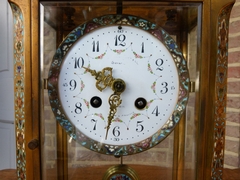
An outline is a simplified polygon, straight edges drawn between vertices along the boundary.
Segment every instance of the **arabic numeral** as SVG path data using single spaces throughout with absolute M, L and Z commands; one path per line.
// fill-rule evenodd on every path
M 75 57 L 75 61 L 74 66 L 75 69 L 80 68 L 84 66 L 84 59 L 81 57 L 77 57 L 79 58 Z
M 94 124 L 93 129 L 94 130 L 96 130 L 97 122 L 97 120 L 93 119 L 91 119 L 91 122 Z
M 78 101 L 75 105 L 75 113 L 77 114 L 81 114 L 82 112 L 82 104 L 79 102 Z
M 123 34 L 119 34 L 121 35 L 116 35 L 115 38 L 115 46 L 125 46 L 126 44 L 124 41 L 126 40 L 126 36 Z
M 76 80 L 72 79 L 72 81 L 71 79 L 69 83 L 70 87 L 69 89 L 72 91 L 74 91 L 76 88 L 77 84 Z
M 164 89 L 160 90 L 161 94 L 166 94 L 168 91 L 168 83 L 167 82 L 164 82 L 160 84 L 164 87 L 161 87 Z
M 155 63 L 157 67 L 156 70 L 163 71 L 164 68 L 162 66 L 164 62 L 163 59 L 160 58 L 156 60 Z
M 115 137 L 119 137 L 120 135 L 120 128 L 121 127 L 118 126 L 114 127 L 112 132 Z
M 114 138 L 113 141 L 120 141 L 120 138 Z
M 155 114 L 153 115 L 158 116 L 160 113 L 157 105 L 152 112 L 152 114 Z
M 142 132 L 144 129 L 144 127 L 141 123 L 144 121 L 137 121 L 137 126 L 136 131 L 138 132 Z

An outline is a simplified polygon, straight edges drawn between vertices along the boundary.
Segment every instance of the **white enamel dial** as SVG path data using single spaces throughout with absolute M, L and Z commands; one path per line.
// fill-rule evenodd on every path
M 172 115 L 178 101 L 179 91 L 179 79 L 178 70 L 171 54 L 162 42 L 154 36 L 148 32 L 133 26 L 121 25 L 113 25 L 98 28 L 86 34 L 75 42 L 69 49 L 62 62 L 58 79 L 58 94 L 62 108 L 65 114 L 74 127 L 86 136 L 96 142 L 113 145 L 126 145 L 135 144 L 144 140 L 150 137 L 162 128 Z M 110 87 L 105 88 L 102 92 L 95 87 L 96 80 L 84 67 L 101 72 L 106 67 L 112 67 L 112 77 L 122 79 L 126 85 L 126 89 L 120 96 L 122 101 L 111 123 L 107 138 L 105 138 L 109 112 L 109 105 L 108 100 L 113 91 Z M 146 105 L 140 106 L 146 102 Z

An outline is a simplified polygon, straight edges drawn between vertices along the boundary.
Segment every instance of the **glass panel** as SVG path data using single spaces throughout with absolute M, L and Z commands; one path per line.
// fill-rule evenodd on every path
M 197 131 L 196 123 L 197 121 L 195 117 L 195 109 L 196 97 L 195 93 L 190 93 L 189 95 L 189 99 L 187 108 L 186 113 L 186 129 L 185 136 L 186 140 L 185 145 L 185 169 L 184 176 L 186 177 L 190 177 L 187 179 L 195 179 L 196 161 L 196 151 L 197 145 L 195 142 L 197 141 L 196 136 Z M 198 81 L 197 72 L 197 38 L 198 38 L 197 34 L 198 30 L 198 26 L 194 26 L 188 33 L 188 66 L 190 74 L 190 79 L 191 81 L 196 83 Z
M 41 127 L 42 139 L 42 178 L 45 179 L 101 179 L 110 166 L 122 163 L 127 164 L 133 168 L 138 174 L 140 179 L 172 179 L 178 177 L 175 179 L 195 179 L 196 167 L 196 145 L 197 124 L 195 104 L 197 104 L 196 96 L 194 92 L 190 94 L 185 119 L 185 131 L 177 132 L 173 132 L 165 139 L 160 144 L 149 150 L 135 155 L 128 156 L 121 158 L 95 153 L 83 147 L 66 135 L 59 127 L 52 112 L 49 102 L 47 89 L 42 88 L 42 122 Z M 44 84 L 44 79 L 47 79 L 50 65 L 51 65 L 53 56 L 57 48 L 67 34 L 77 26 L 95 17 L 107 14 L 115 14 L 118 12 L 139 16 L 151 21 L 164 28 L 176 41 L 181 48 L 188 62 L 191 81 L 195 82 L 196 86 L 198 83 L 198 65 L 199 61 L 198 56 L 198 46 L 200 38 L 200 25 L 201 4 L 197 3 L 186 4 L 157 2 L 125 2 L 120 6 L 116 6 L 116 2 L 112 1 L 104 2 L 100 1 L 86 2 L 43 2 L 41 4 L 41 78 Z M 174 141 L 174 136 L 182 135 L 185 140 L 183 151 L 184 162 L 182 166 L 177 169 L 184 170 L 182 178 L 175 175 L 180 171 L 174 168 L 174 164 L 178 164 L 178 151 Z M 63 173 L 66 178 L 61 178 Z

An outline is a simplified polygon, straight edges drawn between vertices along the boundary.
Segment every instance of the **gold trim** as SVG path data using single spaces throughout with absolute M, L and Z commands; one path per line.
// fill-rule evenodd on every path
M 222 179 L 223 174 L 224 156 L 225 135 L 226 117 L 227 92 L 227 77 L 228 65 L 227 67 L 228 61 L 228 42 L 229 24 L 229 20 L 231 11 L 233 4 L 228 4 L 221 9 L 218 16 L 217 41 L 217 58 L 216 63 L 215 96 L 215 106 L 214 111 L 215 109 L 214 120 L 214 142 L 213 151 L 214 151 L 212 159 L 212 171 L 211 173 L 212 179 Z
M 195 92 L 195 82 L 194 81 L 190 81 L 190 88 L 189 92 Z
M 26 160 L 26 151 L 25 128 L 26 119 L 25 110 L 26 105 L 25 98 L 25 75 L 24 71 L 26 67 L 25 66 L 25 56 L 24 52 L 25 44 L 25 33 L 23 13 L 19 6 L 13 3 L 10 3 L 12 10 L 13 14 L 14 30 L 14 67 L 15 71 L 14 76 L 14 87 L 15 115 L 15 121 L 16 143 L 16 158 L 17 172 L 18 178 L 23 179 L 27 178 L 26 177 L 26 164 L 24 163 Z
M 185 146 L 186 126 L 187 121 L 186 118 L 186 109 L 178 124 L 174 130 L 174 142 L 173 161 L 173 175 L 172 179 L 175 180 L 183 180 L 184 178 L 185 158 L 185 151 L 186 147 Z M 177 41 L 180 46 L 180 50 L 181 48 L 185 59 L 188 61 L 188 32 L 186 28 L 187 26 L 187 21 L 183 21 L 188 18 L 188 12 L 184 8 L 178 13 L 180 14 L 181 30 L 178 36 L 177 37 Z M 189 93 L 191 89 L 191 87 L 190 86 L 189 89 Z
M 135 170 L 128 166 L 123 164 L 118 165 L 114 166 L 113 166 L 108 169 L 107 170 L 104 176 L 103 175 L 103 180 L 114 180 L 111 178 L 115 178 L 117 180 L 118 178 L 121 179 L 120 177 L 126 176 L 130 178 L 132 180 L 139 180 L 139 178 L 136 172 L 135 171 Z
M 43 79 L 43 89 L 48 89 L 48 84 L 47 86 L 48 82 L 48 79 Z
M 14 23 L 14 62 L 14 79 L 15 109 L 16 138 L 17 147 L 20 143 L 20 145 L 16 152 L 17 160 L 17 171 L 18 179 L 34 179 L 36 180 L 41 178 L 40 169 L 40 148 L 38 147 L 32 150 L 26 145 L 34 139 L 39 140 L 39 111 L 39 94 L 38 57 L 38 39 L 39 35 L 38 28 L 38 0 L 8 0 L 12 8 Z M 15 16 L 16 11 L 20 12 L 19 16 Z M 33 58 L 35 63 L 32 63 Z

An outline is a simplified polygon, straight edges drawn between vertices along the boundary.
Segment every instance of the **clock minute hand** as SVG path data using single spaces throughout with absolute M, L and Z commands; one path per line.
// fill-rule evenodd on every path
M 105 139 L 107 139 L 108 132 L 113 119 L 117 111 L 117 107 L 121 104 L 122 100 L 120 99 L 120 95 L 115 93 L 115 92 L 110 96 L 108 102 L 109 100 L 110 109 L 108 117 L 108 122 L 106 128 L 105 126 L 106 130 L 106 134 Z
M 125 82 L 121 79 L 116 79 L 112 82 L 111 87 L 114 92 L 111 96 L 110 95 L 108 102 L 109 100 L 110 109 L 108 117 L 108 123 L 106 127 L 106 134 L 105 139 L 107 139 L 108 132 L 113 119 L 117 111 L 118 106 L 121 104 L 122 100 L 120 98 L 121 93 L 125 90 L 126 86 Z

